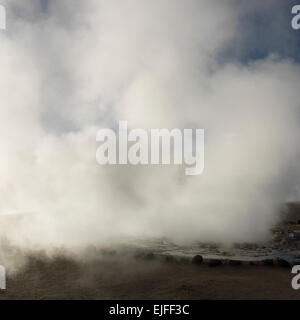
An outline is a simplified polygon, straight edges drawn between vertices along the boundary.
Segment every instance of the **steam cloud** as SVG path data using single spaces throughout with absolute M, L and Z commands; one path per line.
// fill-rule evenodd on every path
M 0 35 L 0 193 L 1 233 L 16 245 L 36 246 L 100 244 L 130 236 L 166 236 L 178 241 L 256 241 L 266 239 L 270 226 L 277 220 L 277 208 L 281 203 L 298 196 L 299 188 L 297 161 L 299 154 L 298 137 L 300 97 L 300 69 L 297 62 L 272 53 L 265 57 L 244 63 L 237 59 L 225 60 L 225 51 L 241 44 L 240 39 L 249 29 L 243 24 L 245 16 L 251 12 L 268 12 L 274 1 L 251 1 L 251 6 L 245 1 L 223 0 L 158 0 L 152 1 L 130 0 L 88 0 L 82 1 L 60 0 L 42 1 L 32 0 L 24 1 L 2 1 L 7 10 L 7 30 Z M 203 176 L 186 177 L 182 167 L 99 166 L 95 159 L 97 130 L 106 127 L 116 128 L 119 120 L 127 120 L 131 128 L 204 128 L 206 132 L 205 169 Z M 251 49 L 251 45 L 238 47 L 241 55 Z M 281 2 L 275 1 L 278 10 Z

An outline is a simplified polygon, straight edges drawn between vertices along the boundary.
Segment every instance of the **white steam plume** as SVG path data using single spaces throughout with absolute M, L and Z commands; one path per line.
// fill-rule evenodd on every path
M 249 6 L 238 6 L 235 1 L 189 0 L 185 1 L 173 0 L 146 1 L 136 0 L 83 1 L 49 0 L 46 12 L 41 10 L 40 2 L 32 0 L 24 1 L 10 0 L 5 3 L 8 13 L 8 29 L 0 34 L 0 196 L 0 218 L 5 222 L 9 213 L 27 213 L 26 218 L 19 217 L 11 223 L 2 223 L 2 232 L 14 243 L 20 245 L 68 245 L 94 243 L 99 244 L 126 236 L 167 236 L 179 241 L 197 240 L 230 242 L 235 241 L 255 241 L 265 239 L 270 226 L 276 219 L 278 206 L 289 198 L 297 188 L 298 173 L 296 169 L 299 146 L 297 139 L 298 128 L 300 68 L 295 62 L 282 59 L 275 55 L 251 64 L 221 63 L 220 55 L 241 32 L 241 18 Z M 197 127 L 206 129 L 206 166 L 203 176 L 185 177 L 182 167 L 100 167 L 95 160 L 97 130 L 104 127 L 115 127 L 119 120 L 127 120 L 132 128 L 184 128 Z M 263 10 L 258 4 L 255 10 Z

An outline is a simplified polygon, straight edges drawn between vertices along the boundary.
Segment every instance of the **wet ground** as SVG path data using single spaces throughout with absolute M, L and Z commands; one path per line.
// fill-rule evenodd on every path
M 176 244 L 166 238 L 158 239 L 135 239 L 117 247 L 99 248 L 91 246 L 74 255 L 64 252 L 49 256 L 44 253 L 25 253 L 9 247 L 2 252 L 20 258 L 20 267 L 14 272 L 8 272 L 7 285 L 7 290 L 0 292 L 0 299 L 183 299 L 300 299 L 300 291 L 292 289 L 291 282 L 294 276 L 291 272 L 292 265 L 300 264 L 300 220 L 287 222 L 273 227 L 270 239 L 264 243 L 240 243 L 226 246 L 215 243 L 205 243 L 195 242 L 186 246 Z
M 237 243 L 227 247 L 217 243 L 207 243 L 195 242 L 186 246 L 177 244 L 165 238 L 159 239 L 135 239 L 128 243 L 128 248 L 135 249 L 142 256 L 145 252 L 145 256 L 150 255 L 173 257 L 180 260 L 182 258 L 192 259 L 196 255 L 200 255 L 205 259 L 219 259 L 223 261 L 237 260 L 246 263 L 264 262 L 269 265 L 272 260 L 275 265 L 278 260 L 285 260 L 291 265 L 300 264 L 300 224 L 293 224 L 291 225 L 283 225 L 277 226 L 272 229 L 272 239 L 263 243 Z
M 9 275 L 7 281 L 7 289 L 0 292 L 0 299 L 110 299 L 153 299 L 157 300 L 164 299 L 300 299 L 300 292 L 292 289 L 291 282 L 292 278 L 291 269 L 274 266 L 258 265 L 220 265 L 213 267 L 207 264 L 178 263 L 174 260 L 164 262 L 154 256 L 150 259 L 138 259 L 120 254 L 107 251 L 97 257 L 81 260 L 63 255 L 50 258 L 46 258 L 42 256 L 30 256 L 25 266 L 16 273 Z

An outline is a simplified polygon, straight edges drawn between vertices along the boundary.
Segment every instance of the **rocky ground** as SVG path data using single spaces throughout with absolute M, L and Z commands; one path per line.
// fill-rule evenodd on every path
M 49 256 L 44 253 L 25 253 L 9 247 L 1 251 L 1 255 L 12 256 L 19 259 L 17 263 L 20 267 L 11 272 L 9 267 L 7 282 L 7 289 L 0 292 L 0 299 L 184 299 L 300 299 L 300 291 L 292 290 L 291 281 L 294 276 L 291 272 L 292 265 L 300 264 L 300 206 L 293 206 L 280 225 L 274 226 L 272 230 L 273 236 L 267 243 L 243 243 L 235 244 L 229 248 L 213 243 L 197 243 L 187 246 L 179 246 L 165 239 L 151 239 L 130 243 L 117 248 L 102 248 L 90 247 L 76 254 L 61 252 Z
M 7 291 L 0 291 L 0 299 L 150 299 L 300 299 L 300 292 L 293 290 L 291 286 L 292 275 L 290 268 L 277 265 L 242 265 L 238 263 L 219 264 L 218 261 L 203 261 L 198 257 L 192 261 L 161 258 L 148 254 L 138 257 L 125 257 L 112 252 L 107 252 L 99 258 L 80 261 L 76 258 L 61 256 L 47 258 L 40 256 L 32 256 L 22 270 L 8 277 Z

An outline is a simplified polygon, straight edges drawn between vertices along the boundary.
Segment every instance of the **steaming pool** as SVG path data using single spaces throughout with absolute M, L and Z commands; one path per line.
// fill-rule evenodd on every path
M 152 253 L 156 255 L 171 256 L 182 258 L 191 258 L 196 255 L 200 255 L 205 259 L 236 260 L 247 262 L 254 261 L 261 261 L 271 259 L 273 260 L 279 258 L 284 259 L 290 262 L 293 262 L 300 259 L 300 250 L 292 248 L 282 248 L 276 249 L 266 244 L 262 245 L 250 244 L 237 244 L 230 247 L 220 246 L 216 244 L 207 244 L 196 242 L 189 245 L 181 245 L 175 244 L 166 239 L 136 239 L 129 241 L 127 245 L 135 250 Z

